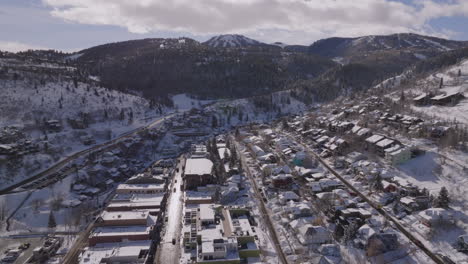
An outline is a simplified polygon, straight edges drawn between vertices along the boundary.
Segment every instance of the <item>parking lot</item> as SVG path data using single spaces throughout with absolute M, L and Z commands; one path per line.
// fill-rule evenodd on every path
M 10 263 L 21 264 L 26 263 L 26 261 L 32 254 L 33 249 L 37 247 L 42 245 L 44 238 L 42 237 L 36 237 L 26 238 L 23 237 L 19 238 L 1 238 L 0 241 L 0 259 L 1 259 L 7 254 L 5 254 L 7 250 L 12 249 L 18 249 L 18 247 L 24 243 L 30 243 L 30 244 L 29 248 L 21 252 L 19 256 L 16 260 L 12 262 L 7 262 Z M 0 261 L 1 264 L 5 263 Z

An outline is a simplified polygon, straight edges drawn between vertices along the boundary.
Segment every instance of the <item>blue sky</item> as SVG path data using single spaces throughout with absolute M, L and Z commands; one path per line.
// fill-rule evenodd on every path
M 355 36 L 409 32 L 431 35 L 460 40 L 468 40 L 468 0 L 401 0 L 397 1 L 383 0 L 195 0 L 1 0 L 0 5 L 0 50 L 16 51 L 31 48 L 48 48 L 69 51 L 74 51 L 100 44 L 138 38 L 187 36 L 202 41 L 216 34 L 239 33 L 266 42 L 280 41 L 290 44 L 309 44 L 318 39 L 335 36 L 355 37 Z

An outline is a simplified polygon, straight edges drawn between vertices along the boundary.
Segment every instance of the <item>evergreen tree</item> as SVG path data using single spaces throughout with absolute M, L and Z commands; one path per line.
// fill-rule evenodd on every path
M 223 158 L 224 162 L 228 161 L 230 157 L 228 151 L 227 147 L 224 152 Z
M 450 199 L 446 187 L 442 187 L 436 200 L 436 207 L 444 208 L 448 208 L 449 207 Z
M 439 88 L 441 89 L 443 86 L 443 78 L 441 78 L 440 81 Z
M 375 179 L 373 185 L 374 190 L 378 191 L 382 191 L 384 188 L 383 189 L 382 179 L 380 175 L 377 175 Z
M 239 109 L 238 116 L 238 120 L 241 121 L 243 120 L 243 112 L 240 110 Z
M 343 240 L 344 242 L 348 242 L 352 240 L 356 234 L 357 230 L 359 229 L 359 225 L 355 222 L 357 221 L 352 221 L 349 225 L 344 228 L 344 233 Z
M 458 73 L 458 77 L 462 76 L 461 75 L 461 69 L 459 69 Z
M 52 211 L 50 211 L 48 222 L 48 227 L 51 228 L 55 228 L 56 226 L 56 221 L 54 215 Z
M 218 123 L 217 119 L 215 115 L 213 115 L 212 118 L 212 128 L 214 128 L 218 127 Z
M 282 128 L 285 129 L 289 129 L 289 125 L 286 119 L 283 119 L 282 122 Z
M 235 166 L 237 162 L 237 158 L 236 151 L 234 146 L 232 146 L 230 150 L 231 153 L 229 162 L 229 166 L 230 168 L 235 167 Z
M 229 138 L 229 136 L 226 140 L 226 148 L 229 149 L 231 148 L 231 142 Z

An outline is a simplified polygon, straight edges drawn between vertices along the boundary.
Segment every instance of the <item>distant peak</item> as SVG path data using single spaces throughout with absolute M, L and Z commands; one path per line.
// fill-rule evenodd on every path
M 225 34 L 221 35 L 215 36 L 203 43 L 206 45 L 213 47 L 227 47 L 225 48 L 234 47 L 244 47 L 253 46 L 266 45 L 263 43 L 258 41 L 239 34 Z

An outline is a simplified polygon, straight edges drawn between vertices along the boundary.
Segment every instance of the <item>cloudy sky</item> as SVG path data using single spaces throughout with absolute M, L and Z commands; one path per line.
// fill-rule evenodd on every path
M 278 41 L 290 44 L 310 44 L 319 39 L 335 36 L 352 37 L 356 36 L 408 32 L 424 34 L 460 40 L 468 40 L 468 0 L 233 0 L 0 0 L 0 50 L 16 51 L 32 48 L 48 48 L 69 51 L 75 51 L 95 45 L 123 40 L 154 37 L 175 37 L 184 36 L 203 41 L 216 34 L 239 33 L 268 43 Z

